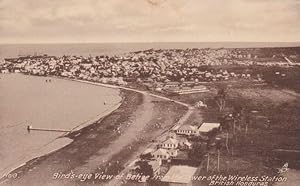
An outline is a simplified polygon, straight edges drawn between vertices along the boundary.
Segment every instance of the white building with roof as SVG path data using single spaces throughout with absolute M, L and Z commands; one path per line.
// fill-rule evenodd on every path
M 160 148 L 158 149 L 154 152 L 152 154 L 155 159 L 159 159 L 166 160 L 170 158 L 170 156 L 167 149 L 164 149 Z
M 218 129 L 220 127 L 220 123 L 204 123 L 198 128 L 198 132 L 201 133 L 207 133 L 213 130 L 214 129 Z
M 197 168 L 188 166 L 172 166 L 166 174 L 161 180 L 161 182 L 169 183 L 167 184 L 169 185 L 191 185 L 192 179 L 192 178 L 197 170 Z
M 169 158 L 176 157 L 178 154 L 178 150 L 176 149 L 166 149 L 160 148 L 158 149 L 152 153 L 153 158 L 157 159 L 166 160 L 171 159 Z
M 188 125 L 184 125 L 182 126 L 177 129 L 176 130 L 176 134 L 186 135 L 190 136 L 191 135 L 197 135 L 198 133 L 197 127 L 196 126 Z
M 179 142 L 179 147 L 181 150 L 185 150 L 190 149 L 192 148 L 192 144 L 185 138 L 182 138 Z
M 167 139 L 160 144 L 161 149 L 162 148 L 169 149 L 176 149 L 178 146 L 178 142 L 179 144 L 178 140 L 170 137 L 170 138 Z

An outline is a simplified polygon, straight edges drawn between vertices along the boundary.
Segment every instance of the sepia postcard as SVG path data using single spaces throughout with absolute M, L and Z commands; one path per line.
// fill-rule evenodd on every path
M 0 0 L 0 186 L 146 186 L 300 186 L 300 0 Z

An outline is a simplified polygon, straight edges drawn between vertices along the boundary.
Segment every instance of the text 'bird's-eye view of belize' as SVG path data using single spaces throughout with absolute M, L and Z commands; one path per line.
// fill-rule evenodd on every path
M 300 186 L 300 0 L 294 0 L 76 0 L 0 0 L 0 186 L 200 186 Z

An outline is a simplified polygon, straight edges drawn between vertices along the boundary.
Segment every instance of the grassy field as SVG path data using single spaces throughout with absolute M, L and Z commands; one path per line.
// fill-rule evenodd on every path
M 201 109 L 202 120 L 207 122 L 220 121 L 221 116 L 234 112 L 234 108 L 242 108 L 250 121 L 247 127 L 247 135 L 246 132 L 246 126 L 244 120 L 238 122 L 235 136 L 229 140 L 229 152 L 224 147 L 221 149 L 220 168 L 219 173 L 216 167 L 217 163 L 216 152 L 211 155 L 209 172 L 206 172 L 206 159 L 203 159 L 202 166 L 198 171 L 197 175 L 207 175 L 220 174 L 225 175 L 234 174 L 254 176 L 268 175 L 271 176 L 277 175 L 277 168 L 282 167 L 285 162 L 289 162 L 289 168 L 300 169 L 300 159 L 299 153 L 289 152 L 277 152 L 276 149 L 282 149 L 296 151 L 300 151 L 300 96 L 299 92 L 300 78 L 300 73 L 299 68 L 271 68 L 267 69 L 259 69 L 261 73 L 265 73 L 267 85 L 257 86 L 251 81 L 229 81 L 210 83 L 206 85 L 211 91 L 206 93 L 192 94 L 189 96 L 174 96 L 172 97 L 187 103 L 192 104 L 199 100 L 203 101 L 208 105 L 208 109 Z M 215 97 L 220 88 L 226 88 L 226 108 L 220 112 L 216 104 Z M 286 73 L 288 76 L 277 81 L 275 72 Z M 196 181 L 192 184 L 198 185 L 200 181 Z M 233 134 L 232 127 L 229 132 Z

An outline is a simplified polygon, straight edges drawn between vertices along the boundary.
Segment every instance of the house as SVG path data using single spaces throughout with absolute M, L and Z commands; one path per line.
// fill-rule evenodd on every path
M 181 84 L 178 82 L 166 82 L 164 86 L 164 88 L 175 88 L 179 86 Z
M 170 158 L 170 156 L 167 149 L 164 149 L 160 148 L 158 149 L 154 152 L 152 154 L 155 159 L 159 159 L 166 160 Z
M 182 150 L 187 150 L 192 148 L 192 144 L 186 139 L 181 139 L 183 140 L 180 140 L 179 144 L 179 148 Z
M 161 148 L 157 149 L 154 153 L 153 151 L 152 156 L 156 159 L 168 160 L 169 159 L 172 157 L 176 157 L 178 154 L 178 150 L 176 149 L 166 149 Z
M 178 146 L 178 140 L 170 137 L 170 138 L 167 139 L 160 144 L 161 149 L 162 148 L 169 149 L 176 149 Z
M 169 148 L 168 153 L 170 156 L 171 157 L 177 157 L 178 153 L 178 150 L 176 149 L 170 149 Z
M 188 186 L 186 185 L 191 185 L 192 178 L 196 172 L 197 170 L 197 168 L 189 166 L 172 166 L 166 174 L 161 180 L 162 182 L 166 183 L 171 186 L 176 185 L 182 185 Z
M 198 129 L 199 133 L 203 133 L 201 134 L 210 132 L 214 129 L 219 129 L 220 125 L 220 123 L 203 123 Z
M 185 86 L 175 87 L 165 88 L 164 90 L 169 93 L 174 94 L 186 94 L 197 93 L 201 93 L 209 91 L 206 87 L 201 85 L 196 85 L 198 86 L 190 87 Z
M 6 74 L 4 73 L 9 73 L 9 70 L 8 69 L 5 69 L 1 70 L 1 73 Z
M 207 105 L 202 102 L 203 101 L 198 101 L 195 105 L 195 107 L 199 108 L 203 107 L 207 108 Z
M 187 136 L 193 135 L 197 135 L 198 133 L 197 127 L 189 125 L 184 125 L 182 126 L 176 130 L 176 134 L 189 135 Z

